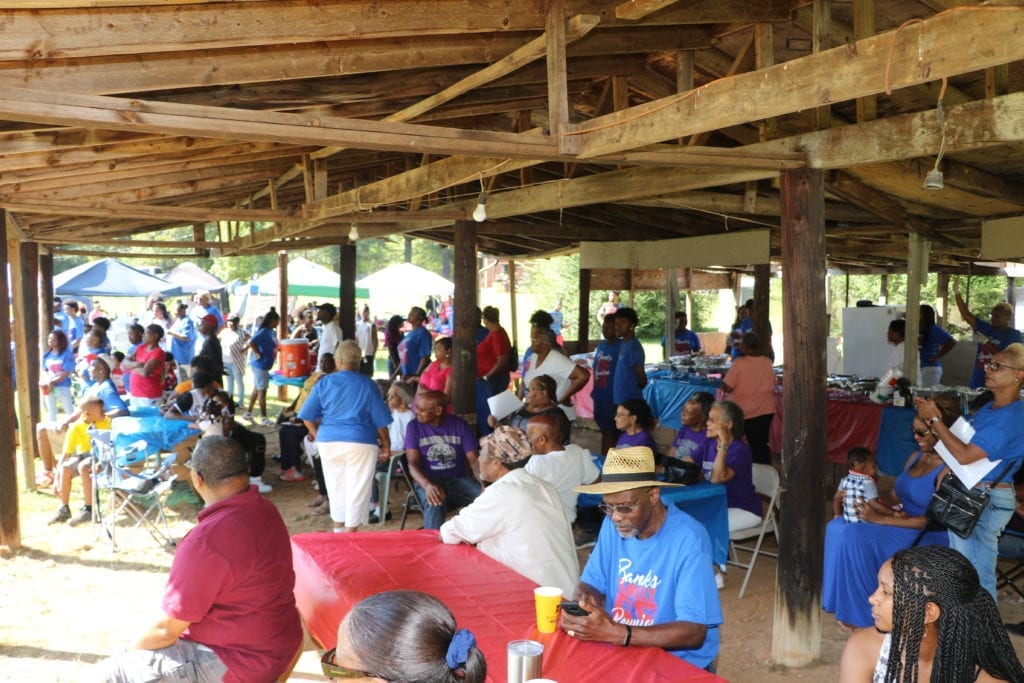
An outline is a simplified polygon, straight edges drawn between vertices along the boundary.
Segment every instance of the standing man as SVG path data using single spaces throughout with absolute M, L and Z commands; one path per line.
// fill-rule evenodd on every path
M 188 376 L 188 368 L 195 354 L 196 331 L 193 321 L 188 315 L 188 305 L 180 301 L 176 309 L 176 318 L 166 333 L 172 338 L 170 350 L 175 362 L 178 381 L 184 381 Z
M 415 490 L 423 510 L 424 528 L 439 530 L 449 509 L 466 505 L 476 499 L 482 491 L 477 453 L 478 443 L 472 428 L 461 418 L 445 413 L 446 396 L 440 391 L 426 391 L 417 396 L 416 419 L 408 425 L 404 445 L 410 473 L 414 481 Z
M 674 337 L 673 349 L 675 354 L 693 354 L 698 353 L 702 350 L 700 340 L 697 334 L 687 328 L 688 322 L 688 317 L 685 311 L 680 311 L 675 314 L 676 322 Z
M 207 315 L 213 315 L 216 321 L 215 335 L 224 325 L 224 317 L 218 308 L 211 303 L 211 297 L 209 292 L 200 290 L 194 294 L 196 306 L 191 314 L 197 324 Z
M 556 341 L 560 347 L 564 345 L 564 338 L 561 331 L 571 325 L 564 321 L 564 315 L 562 310 L 563 304 L 562 299 L 557 299 L 554 304 L 553 308 L 549 313 L 552 319 L 550 327 L 552 331 L 556 336 Z
M 711 670 L 719 649 L 719 627 L 723 620 L 718 592 L 714 580 L 711 544 L 706 530 L 692 517 L 660 499 L 660 486 L 676 486 L 657 482 L 653 454 L 646 446 L 609 450 L 601 483 L 576 488 L 578 492 L 604 495 L 600 509 L 606 515 L 596 544 L 584 569 L 574 596 L 589 614 L 581 617 L 562 614 L 561 628 L 571 637 L 586 641 L 605 642 L 623 647 L 638 646 L 659 647 L 699 668 Z
M 77 301 L 68 298 L 63 304 L 64 313 L 68 321 L 68 339 L 69 347 L 77 354 L 78 349 L 81 341 L 84 336 L 84 322 L 79 315 L 79 305 Z
M 602 304 L 597 313 L 596 317 L 599 325 L 603 325 L 604 320 L 607 315 L 616 312 L 619 308 L 619 292 L 613 290 L 609 292 L 607 301 Z
M 635 336 L 635 329 L 638 323 L 638 318 L 634 308 L 622 307 L 615 312 L 615 326 L 621 345 L 613 378 L 613 401 L 616 406 L 630 399 L 643 399 L 642 389 L 648 384 L 645 369 L 645 351 Z
M 337 310 L 333 304 L 327 303 L 321 305 L 317 313 L 317 320 L 322 323 L 322 329 L 320 335 L 318 346 L 317 357 L 319 358 L 326 354 L 333 356 L 337 346 L 343 340 L 343 335 L 339 325 L 336 320 Z
M 404 381 L 418 382 L 419 377 L 430 362 L 430 356 L 433 344 L 431 334 L 424 326 L 426 319 L 426 313 L 424 309 L 419 307 L 411 307 L 407 319 L 411 329 L 399 344 L 398 351 L 401 362 L 402 377 Z
M 618 433 L 614 420 L 616 406 L 613 396 L 614 375 L 621 346 L 616 330 L 616 312 L 605 316 L 602 326 L 602 340 L 595 351 L 592 364 L 593 385 L 591 395 L 593 403 L 594 419 L 602 433 L 601 453 L 606 454 L 611 447 L 615 445 Z
M 378 337 L 376 325 L 370 318 L 370 313 L 368 305 L 364 305 L 359 319 L 356 324 L 355 337 L 362 353 L 362 358 L 359 369 L 359 373 L 372 377 L 374 373 L 374 360 L 378 344 Z
M 192 485 L 207 505 L 198 515 L 198 525 L 178 544 L 162 602 L 162 615 L 124 652 L 100 664 L 102 680 L 117 682 L 194 680 L 233 683 L 276 680 L 290 664 L 302 641 L 302 631 L 294 597 L 295 582 L 288 531 L 276 507 L 261 497 L 248 481 L 248 467 L 243 449 L 233 440 L 220 436 L 206 436 L 199 441 L 190 461 Z
M 199 329 L 201 344 L 196 355 L 203 355 L 210 359 L 212 364 L 212 373 L 216 382 L 222 382 L 224 373 L 223 351 L 217 334 L 218 322 L 216 316 L 208 314 L 200 320 Z

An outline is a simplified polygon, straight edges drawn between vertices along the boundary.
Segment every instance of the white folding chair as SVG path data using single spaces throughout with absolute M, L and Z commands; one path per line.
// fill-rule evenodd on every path
M 746 574 L 738 597 L 743 597 L 759 554 L 778 559 L 777 554 L 761 549 L 765 534 L 776 534 L 776 527 L 780 482 L 778 473 L 771 465 L 753 464 L 753 481 L 756 492 L 769 500 L 768 505 L 761 522 L 753 526 L 730 531 L 730 557 L 728 564 L 746 569 Z M 751 556 L 748 563 L 739 562 L 737 551 L 750 552 Z M 757 537 L 756 543 L 753 547 L 738 545 L 734 541 L 743 541 Z
M 144 442 L 139 449 L 136 444 L 119 453 L 115 450 L 108 430 L 91 432 L 94 460 L 94 484 L 93 521 L 98 533 L 102 532 L 110 541 L 114 551 L 118 550 L 117 525 L 123 516 L 130 524 L 125 541 L 141 527 L 146 529 L 158 544 L 172 546 L 176 544 L 171 534 L 163 505 L 176 477 L 172 469 L 177 457 L 175 453 L 146 455 Z

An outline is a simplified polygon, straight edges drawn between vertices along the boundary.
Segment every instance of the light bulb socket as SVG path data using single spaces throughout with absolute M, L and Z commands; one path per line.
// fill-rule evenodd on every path
M 942 171 L 935 168 L 928 172 L 924 181 L 923 186 L 924 189 L 935 190 L 940 190 L 944 188 L 944 180 Z

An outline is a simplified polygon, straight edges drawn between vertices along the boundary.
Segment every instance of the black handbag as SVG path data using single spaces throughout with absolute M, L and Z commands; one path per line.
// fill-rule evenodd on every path
M 933 493 L 926 512 L 928 522 L 925 530 L 944 528 L 965 539 L 971 535 L 982 513 L 989 503 L 989 487 L 978 489 L 967 489 L 957 477 L 951 473 L 942 479 L 938 489 Z M 1011 460 L 993 480 L 999 482 L 1014 464 Z
M 692 485 L 698 483 L 702 478 L 702 471 L 700 467 L 693 462 L 685 461 L 669 456 L 663 457 L 662 464 L 665 472 L 664 479 L 665 483 L 677 483 L 687 485 Z

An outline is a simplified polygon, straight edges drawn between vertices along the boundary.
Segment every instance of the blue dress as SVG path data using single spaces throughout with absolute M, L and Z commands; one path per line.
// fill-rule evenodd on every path
M 826 528 L 822 598 L 823 610 L 834 613 L 839 621 L 858 627 L 867 627 L 873 625 L 868 598 L 877 588 L 877 571 L 896 551 L 909 547 L 920 532 L 914 529 L 867 523 L 847 523 L 841 517 L 831 521 Z M 924 515 L 935 487 L 935 478 L 942 467 L 941 463 L 922 476 L 912 477 L 908 471 L 922 457 L 920 452 L 896 479 L 895 491 L 909 517 Z M 919 545 L 937 545 L 948 546 L 948 532 L 943 530 L 926 533 Z

